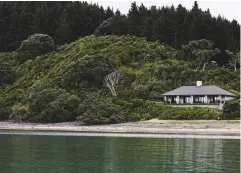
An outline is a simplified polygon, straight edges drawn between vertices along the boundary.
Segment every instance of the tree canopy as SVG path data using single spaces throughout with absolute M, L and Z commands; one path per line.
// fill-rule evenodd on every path
M 97 4 L 77 1 L 75 2 L 67 1 L 69 2 L 0 2 L 0 51 L 13 51 L 20 47 L 21 41 L 26 39 L 30 35 L 36 33 L 46 34 L 53 38 L 55 43 L 58 45 L 72 42 L 78 38 L 90 35 L 94 33 L 97 35 L 107 35 L 111 34 L 118 35 L 124 35 L 128 34 L 143 37 L 148 41 L 159 41 L 167 44 L 175 48 L 181 49 L 181 45 L 186 45 L 189 41 L 205 39 L 213 42 L 215 47 L 220 50 L 220 54 L 214 56 L 214 60 L 221 66 L 229 63 L 229 56 L 225 53 L 225 49 L 234 52 L 240 52 L 240 25 L 236 20 L 230 21 L 220 16 L 216 17 L 212 16 L 209 9 L 205 11 L 199 8 L 198 3 L 195 1 L 191 10 L 187 9 L 180 4 L 176 7 L 172 6 L 161 6 L 163 7 L 152 6 L 149 8 L 142 4 L 138 6 L 134 1 L 131 5 L 129 11 L 126 15 L 122 14 L 118 10 L 115 12 L 109 7 L 105 9 Z

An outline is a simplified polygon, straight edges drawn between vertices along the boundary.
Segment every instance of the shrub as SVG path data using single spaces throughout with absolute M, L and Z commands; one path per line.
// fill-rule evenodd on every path
M 12 84 L 15 80 L 15 72 L 11 66 L 7 63 L 1 62 L 0 60 L 0 86 L 7 84 Z
M 152 108 L 153 110 L 154 103 L 151 103 L 151 102 L 139 99 L 131 99 L 127 101 L 129 102 L 128 106 L 124 106 L 128 108 L 126 109 L 129 110 L 126 115 L 127 122 L 128 121 L 134 121 L 147 120 L 155 117 L 151 115 Z
M 24 62 L 29 59 L 31 59 L 37 56 L 56 50 L 56 45 L 55 45 L 53 40 L 50 36 L 43 34 L 34 34 L 32 35 L 31 35 L 25 40 L 21 42 L 21 46 L 16 50 L 18 54 L 18 57 L 20 62 Z
M 76 61 L 72 63 L 68 66 L 64 72 L 63 83 L 62 81 L 63 86 L 68 86 L 72 88 L 87 87 L 99 87 L 102 83 L 102 81 L 106 75 L 114 71 L 115 66 L 113 60 L 112 62 L 109 58 L 102 56 L 84 56 L 86 57 L 81 57 Z
M 58 89 L 48 88 L 49 89 L 45 89 L 29 94 L 27 98 L 23 101 L 21 105 L 17 106 L 16 105 L 16 109 L 14 109 L 11 117 L 15 119 L 17 119 L 17 117 L 21 117 L 21 119 L 32 122 L 57 122 L 70 121 L 74 121 L 77 116 L 77 111 L 80 100 L 77 96 L 69 94 L 69 93 L 62 89 Z M 22 110 L 23 106 L 27 107 L 29 109 L 23 109 Z
M 18 103 L 16 104 L 12 107 L 12 111 L 13 110 L 10 116 L 9 117 L 10 119 L 15 121 L 16 122 L 21 122 L 27 119 L 26 118 L 26 117 L 29 112 L 29 108 L 28 105 L 22 105 Z
M 60 95 L 55 99 L 55 100 L 48 104 L 48 106 L 44 109 L 41 112 L 38 118 L 39 118 L 39 121 L 50 122 L 59 122 L 70 121 L 74 121 L 77 116 L 77 108 L 79 104 L 79 99 L 77 96 L 68 94 L 69 93 L 64 93 Z
M 238 99 L 234 99 L 226 101 L 223 107 L 223 118 L 228 119 L 240 117 L 240 103 Z
M 120 123 L 125 121 L 124 117 L 121 113 L 121 107 L 118 105 L 113 103 L 111 99 L 109 98 L 99 97 L 101 96 L 97 93 L 94 93 L 87 95 L 85 99 L 80 103 L 78 110 L 78 115 L 77 119 L 78 121 L 82 121 L 87 124 L 91 125 L 92 124 L 107 124 Z
M 0 120 L 6 120 L 10 117 L 9 116 L 11 113 L 12 112 L 11 109 L 10 105 L 7 103 L 6 99 L 4 99 L 4 98 L 0 96 Z
M 136 121 L 145 120 L 153 118 L 151 114 L 148 112 L 150 111 L 152 106 L 154 105 L 149 102 L 145 101 L 136 99 L 130 99 L 116 98 L 104 97 L 97 93 L 93 93 L 86 96 L 86 97 L 81 103 L 79 107 L 78 112 L 79 116 L 77 118 L 78 121 L 82 121 L 87 124 L 109 124 L 120 123 L 128 121 Z
M 95 29 L 94 34 L 94 35 L 98 36 L 103 35 L 109 35 L 111 33 L 111 29 L 110 28 L 111 22 L 113 17 L 111 17 L 101 23 L 100 26 Z
M 0 53 L 0 86 L 11 84 L 15 82 L 16 76 L 16 72 L 14 66 L 16 66 L 18 64 L 16 60 L 16 53 Z
M 193 107 L 175 107 L 163 105 L 156 105 L 155 107 L 154 105 L 152 112 L 151 110 L 152 117 L 158 117 L 159 119 L 174 120 L 191 120 L 210 119 L 218 119 L 221 115 L 221 111 L 220 111 L 216 109 L 209 108 Z
M 5 108 L 1 107 L 0 108 L 0 120 L 7 120 L 9 117 L 12 111 L 11 112 L 11 107 L 3 107 Z

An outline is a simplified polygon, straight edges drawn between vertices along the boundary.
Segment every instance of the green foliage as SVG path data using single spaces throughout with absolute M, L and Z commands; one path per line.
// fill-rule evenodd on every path
M 151 109 L 154 104 L 151 103 L 146 101 L 136 99 L 132 99 L 112 98 L 101 95 L 97 93 L 93 93 L 87 95 L 84 100 L 80 103 L 78 111 L 79 116 L 77 118 L 78 121 L 82 121 L 87 124 L 106 124 L 119 123 L 129 121 L 135 121 L 146 120 L 152 118 L 150 114 Z
M 100 36 L 113 34 L 116 35 L 124 35 L 128 33 L 128 22 L 127 17 L 123 15 L 118 14 L 116 15 L 115 15 L 102 22 L 95 30 L 94 33 L 96 36 Z
M 77 39 L 77 38 L 93 34 L 94 31 L 100 24 L 102 22 L 113 15 L 113 11 L 109 8 L 106 10 L 102 7 L 95 3 L 90 3 L 78 1 L 78 2 L 57 2 L 51 1 L 53 2 L 0 2 L 0 11 L 3 13 L 0 13 L 0 51 L 12 51 L 17 49 L 20 45 L 22 40 L 26 39 L 30 35 L 34 33 L 43 33 L 48 35 L 52 37 L 56 44 L 65 44 Z
M 223 51 L 227 49 L 233 52 L 238 52 L 240 49 L 240 24 L 235 20 L 229 21 L 221 16 L 215 17 L 211 15 L 209 10 L 204 11 L 199 8 L 196 1 L 193 8 L 189 10 L 180 4 L 176 7 L 172 6 L 163 6 L 159 8 L 155 6 L 148 8 L 142 4 L 138 6 L 134 1 L 131 5 L 127 14 L 121 14 L 119 10 L 115 12 L 109 8 L 105 9 L 101 6 L 95 3 L 79 2 L 81 1 L 74 2 L 70 1 L 66 2 L 51 1 L 53 2 L 0 2 L 0 11 L 3 11 L 0 15 L 0 51 L 12 51 L 17 49 L 20 45 L 22 40 L 26 39 L 30 35 L 34 33 L 43 33 L 52 37 L 57 45 L 69 43 L 81 37 L 88 36 L 92 34 L 101 35 L 117 35 L 122 36 L 128 34 L 143 37 L 149 41 L 159 41 L 167 44 L 175 48 L 180 49 L 182 45 L 186 44 L 190 41 L 194 40 L 207 39 L 212 40 L 216 47 L 221 50 L 221 55 L 213 57 L 219 65 L 225 65 L 228 61 L 228 55 Z M 22 61 L 31 58 L 31 55 L 26 52 L 21 57 Z M 203 42 L 206 48 L 205 42 Z
M 63 74 L 63 84 L 64 86 L 68 86 L 72 88 L 87 87 L 98 87 L 102 84 L 102 80 L 103 80 L 105 76 L 114 71 L 115 67 L 114 61 L 110 59 L 102 56 L 93 55 L 91 56 L 86 56 L 79 58 L 74 62 L 69 65 L 65 70 Z
M 228 50 L 225 50 L 225 52 L 229 55 L 230 59 L 229 61 L 229 65 L 233 66 L 235 71 L 236 71 L 237 67 L 237 64 L 240 64 L 240 52 L 236 53 L 234 53 Z
M 12 107 L 12 112 L 9 117 L 9 119 L 10 119 L 16 122 L 22 122 L 22 120 L 26 120 L 28 118 L 26 117 L 29 111 L 29 106 L 27 105 L 22 105 L 19 103 L 18 103 L 16 104 Z
M 234 99 L 226 101 L 223 107 L 223 115 L 225 119 L 228 119 L 240 117 L 240 101 L 237 99 Z
M 220 17 L 212 17 L 209 11 L 202 11 L 196 2 L 190 11 L 181 5 L 158 8 L 154 6 L 147 8 L 143 5 L 138 6 L 134 1 L 127 15 L 121 14 L 118 10 L 114 13 L 110 8 L 104 9 L 97 4 L 90 4 L 82 2 L 0 2 L 0 51 L 12 51 L 17 49 L 17 52 L 5 53 L 0 53 L 0 98 L 5 101 L 1 104 L 1 117 L 6 118 L 8 114 L 17 121 L 56 122 L 74 120 L 77 115 L 80 119 L 90 124 L 113 123 L 128 121 L 134 121 L 159 116 L 152 111 L 156 106 L 149 102 L 135 99 L 162 99 L 162 93 L 184 85 L 193 85 L 198 80 L 202 80 L 205 85 L 215 85 L 230 91 L 239 93 L 240 76 L 236 61 L 232 61 L 235 54 L 229 52 L 239 52 L 240 46 L 240 27 L 237 21 L 230 22 Z M 103 77 L 115 70 L 120 71 L 124 75 L 116 98 L 112 98 L 107 88 L 103 86 Z M 168 117 L 168 111 L 174 111 L 172 117 L 182 119 L 186 113 L 189 118 L 198 118 L 193 114 L 197 113 L 199 117 L 206 118 L 196 112 L 206 111 L 193 109 L 190 114 L 188 110 L 180 108 L 181 115 L 177 115 L 179 108 L 173 108 L 163 107 L 163 117 Z M 217 65 L 226 65 L 229 60 L 234 68 L 235 72 Z M 77 113 L 77 106 L 86 111 Z M 208 118 L 217 114 L 212 112 L 207 114 Z M 197 70 L 197 66 L 202 67 L 206 71 Z M 86 105 L 91 106 L 90 110 L 84 109 Z M 100 93 L 95 97 L 90 95 L 94 93 Z M 54 43 L 63 45 L 56 48 Z M 30 35 L 34 33 L 44 33 L 48 35 L 38 34 Z M 94 34 L 101 37 L 86 36 Z
M 230 22 L 220 16 L 216 18 L 212 17 L 209 10 L 203 11 L 198 8 L 197 1 L 191 10 L 188 10 L 180 4 L 176 8 L 173 6 L 167 6 L 159 8 L 155 6 L 148 8 L 142 4 L 139 6 L 133 1 L 127 15 L 122 15 L 117 13 L 109 19 L 105 21 L 95 30 L 98 35 L 104 35 L 108 34 L 119 35 L 126 35 L 128 34 L 143 37 L 149 41 L 159 41 L 167 44 L 175 48 L 182 48 L 188 50 L 192 49 L 190 56 L 195 53 L 195 49 L 211 50 L 214 45 L 220 50 L 219 56 L 212 56 L 213 61 L 216 61 L 220 65 L 225 65 L 228 61 L 228 57 L 223 50 L 228 49 L 235 51 L 240 50 L 240 27 L 238 22 L 234 20 Z M 178 57 L 186 59 L 187 55 Z M 209 51 L 208 58 L 212 52 Z
M 236 53 L 234 53 L 228 50 L 225 50 L 225 52 L 231 57 L 229 58 L 236 60 L 239 64 L 240 60 L 240 52 Z
M 222 114 L 220 110 L 208 108 L 194 107 L 175 107 L 163 105 L 159 105 L 154 108 L 152 113 L 155 114 L 151 116 L 158 117 L 159 119 L 163 119 L 184 120 L 203 120 L 214 119 L 218 119 Z
M 61 89 L 42 89 L 44 90 L 37 91 L 28 95 L 21 104 L 14 105 L 13 110 L 13 112 L 10 118 L 17 119 L 21 119 L 32 122 L 53 122 L 74 121 L 77 116 L 77 110 L 79 102 L 80 101 L 78 97 L 74 95 L 68 94 L 65 90 Z
M 95 29 L 94 34 L 97 36 L 103 35 L 110 34 L 111 30 L 110 32 L 110 28 L 111 22 L 113 17 L 109 18 L 101 23 L 100 26 Z
M 186 58 L 187 56 L 186 60 L 193 61 L 198 65 L 195 65 L 199 68 L 202 68 L 204 72 L 206 66 L 209 64 L 211 64 L 211 58 L 218 54 L 220 54 L 220 50 L 216 48 L 214 49 L 212 49 L 212 48 L 214 44 L 212 41 L 204 39 L 200 39 L 202 40 L 189 41 L 188 45 L 183 45 L 181 46 L 183 51 L 184 51 Z M 213 61 L 212 62 L 216 62 L 215 63 L 217 62 Z
M 121 114 L 121 108 L 120 106 L 113 103 L 111 98 L 106 98 L 102 97 L 102 99 L 97 93 L 93 93 L 88 95 L 87 95 L 85 99 L 80 103 L 78 110 L 78 115 L 77 119 L 78 121 L 82 121 L 87 124 L 103 124 L 120 123 L 125 121 L 124 117 Z
M 231 71 L 229 69 L 217 67 L 207 67 L 205 71 L 199 71 L 201 70 L 196 71 L 195 66 L 188 62 L 182 61 L 164 60 L 166 61 L 161 61 L 148 69 L 143 68 L 143 73 L 137 76 L 137 79 L 134 84 L 135 84 L 134 90 L 137 97 L 143 98 L 154 99 L 162 99 L 161 94 L 179 87 L 184 86 L 192 85 L 196 85 L 196 81 L 201 80 L 203 81 L 204 85 L 215 85 L 227 90 L 239 90 L 239 83 L 240 85 L 239 77 L 239 73 Z
M 0 86 L 3 85 L 10 84 L 14 82 L 15 80 L 15 72 L 11 66 L 10 64 L 3 62 L 1 62 L 0 65 Z
M 14 83 L 15 80 L 17 76 L 16 71 L 14 67 L 14 66 L 18 64 L 16 60 L 16 55 L 13 51 L 13 53 L 0 53 L 0 86 L 6 85 Z
M 54 51 L 56 49 L 56 45 L 55 45 L 53 40 L 50 36 L 43 34 L 32 34 L 34 35 L 30 35 L 26 40 L 22 41 L 21 46 L 16 50 L 18 54 L 18 57 L 20 62 L 24 62 L 29 59 L 31 59 L 37 56 L 50 52 Z
M 0 98 L 0 120 L 6 120 L 8 119 L 10 114 L 11 114 L 11 108 L 9 104 L 5 98 L 1 97 Z
M 0 62 L 7 62 L 15 74 L 14 81 L 6 85 L 0 87 L 0 98 L 6 99 L 7 107 L 7 111 L 2 111 L 4 115 L 4 119 L 11 114 L 10 118 L 16 121 L 47 122 L 52 122 L 71 121 L 77 119 L 88 124 L 119 123 L 129 121 L 138 121 L 158 117 L 168 119 L 168 111 L 174 112 L 170 118 L 185 119 L 216 119 L 217 112 L 213 111 L 206 112 L 205 108 L 196 108 L 188 112 L 189 109 L 164 107 L 158 108 L 151 102 L 145 101 L 148 99 L 163 99 L 161 94 L 184 85 L 195 85 L 196 80 L 202 80 L 205 85 L 215 85 L 230 91 L 239 91 L 239 73 L 229 69 L 216 66 L 207 66 L 205 71 L 196 70 L 196 65 L 192 62 L 174 59 L 179 51 L 158 42 L 147 42 L 145 39 L 127 35 L 129 36 L 110 36 L 98 37 L 92 36 L 81 38 L 72 43 L 61 46 L 56 51 L 41 55 L 20 65 L 15 56 L 15 53 L 0 53 Z M 113 97 L 107 87 L 103 86 L 103 80 L 105 76 L 116 70 L 124 74 L 120 84 L 116 89 L 118 93 L 117 97 Z M 180 109 L 181 115 L 177 114 Z
M 214 43 L 209 40 L 203 39 L 199 39 L 201 40 L 189 41 L 188 45 L 183 45 L 181 46 L 183 50 L 192 52 L 193 53 L 197 52 L 195 51 L 199 49 L 204 49 L 211 50 L 214 44 Z

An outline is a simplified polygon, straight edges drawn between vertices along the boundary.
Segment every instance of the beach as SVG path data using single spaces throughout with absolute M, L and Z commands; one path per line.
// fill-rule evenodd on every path
M 228 135 L 240 135 L 240 120 L 192 120 L 188 121 L 188 120 L 183 121 L 171 120 L 161 120 L 153 119 L 148 121 L 132 122 L 117 124 L 100 125 L 96 125 L 86 126 L 81 123 L 77 122 L 51 123 L 18 123 L 6 121 L 0 122 L 0 130 L 24 130 L 47 131 L 62 131 L 85 132 L 110 132 L 117 133 L 115 132 L 124 133 L 156 133 L 187 134 L 199 134 L 216 135 L 214 134 L 221 135 L 219 134 Z

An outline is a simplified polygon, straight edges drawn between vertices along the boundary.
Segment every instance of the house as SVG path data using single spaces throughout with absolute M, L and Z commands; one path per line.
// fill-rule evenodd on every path
M 165 103 L 178 104 L 221 104 L 228 100 L 232 99 L 236 97 L 235 95 L 216 86 L 204 86 L 202 85 L 202 81 L 196 81 L 197 85 L 195 86 L 183 86 L 179 88 L 175 89 L 164 94 L 163 94 L 165 102 Z

